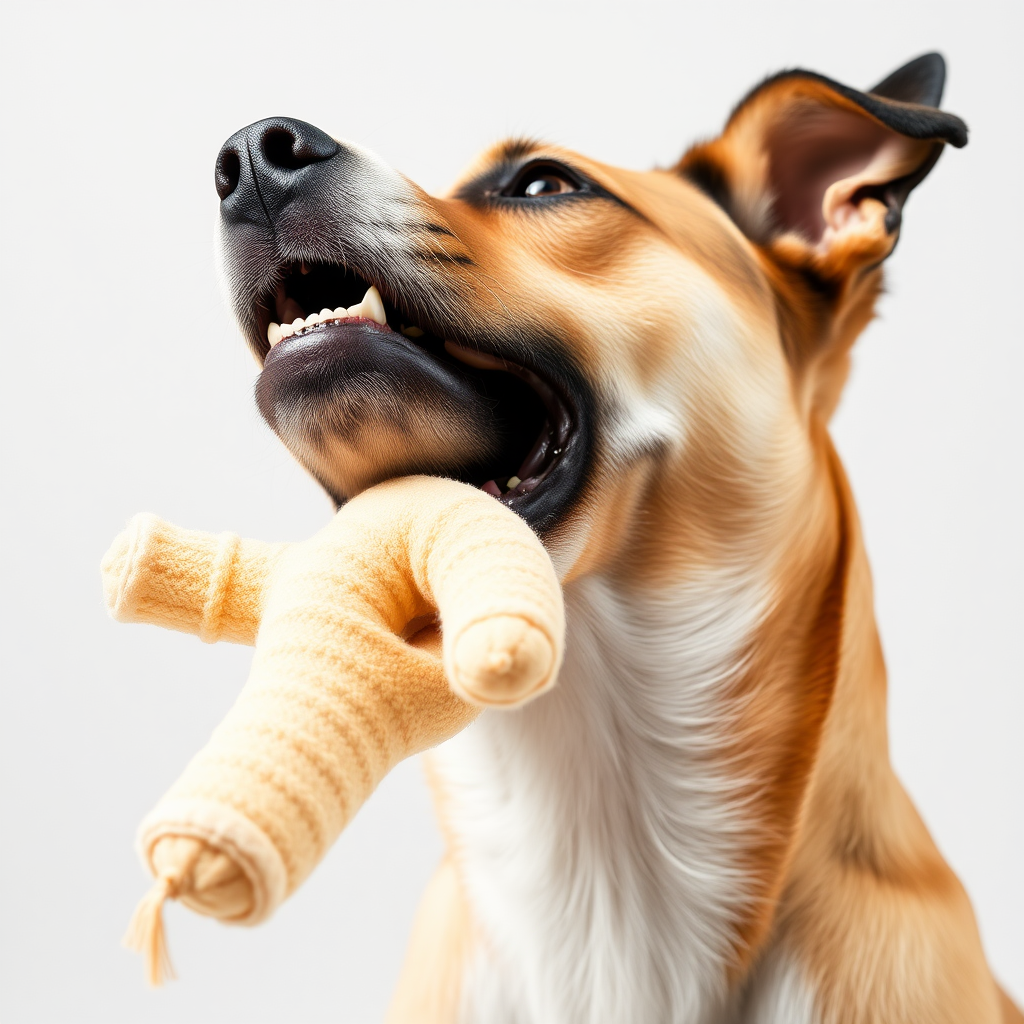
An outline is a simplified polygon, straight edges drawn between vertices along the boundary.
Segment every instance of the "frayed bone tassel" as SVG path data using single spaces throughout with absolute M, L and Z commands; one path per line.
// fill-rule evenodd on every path
M 165 980 L 173 980 L 176 976 L 168 951 L 163 919 L 163 906 L 167 899 L 177 899 L 187 883 L 191 887 L 194 869 L 205 845 L 197 840 L 176 838 L 166 841 L 154 884 L 137 905 L 122 943 L 127 948 L 143 954 L 146 960 L 147 980 L 152 987 L 160 987 Z
M 147 980 L 152 987 L 160 987 L 165 980 L 176 978 L 167 947 L 163 918 L 163 905 L 166 900 L 175 898 L 177 885 L 174 879 L 165 877 L 157 880 L 137 905 L 122 944 L 127 948 L 143 954 L 146 960 Z
M 142 953 L 146 960 L 147 979 L 152 986 L 159 987 L 165 981 L 176 977 L 169 955 L 163 920 L 163 905 L 169 899 L 182 899 L 194 908 L 224 919 L 246 914 L 252 904 L 252 888 L 236 863 L 222 852 L 193 837 L 165 834 L 153 844 L 151 860 L 157 875 L 154 884 L 138 904 L 123 941 L 127 948 Z

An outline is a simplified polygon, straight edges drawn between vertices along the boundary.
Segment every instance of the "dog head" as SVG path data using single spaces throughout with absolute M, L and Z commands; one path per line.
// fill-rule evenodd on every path
M 529 141 L 510 141 L 485 153 L 446 197 L 431 197 L 370 153 L 299 121 L 276 117 L 244 128 L 226 141 L 216 165 L 224 262 L 235 314 L 262 368 L 256 394 L 263 417 L 338 504 L 381 479 L 418 472 L 453 476 L 483 487 L 525 517 L 551 547 L 563 573 L 609 557 L 629 537 L 670 516 L 678 538 L 729 545 L 794 488 L 814 456 L 814 431 L 831 416 L 845 377 L 850 344 L 869 319 L 880 285 L 880 265 L 895 247 L 906 197 L 933 166 L 945 144 L 964 145 L 967 131 L 960 119 L 937 109 L 945 73 L 942 58 L 920 57 L 865 94 L 806 71 L 785 72 L 759 85 L 738 104 L 720 137 L 692 148 L 673 169 L 639 172 L 616 169 L 556 147 Z

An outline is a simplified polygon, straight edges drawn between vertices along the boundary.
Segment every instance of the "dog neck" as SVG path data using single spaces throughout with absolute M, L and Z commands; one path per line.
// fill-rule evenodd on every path
M 588 575 L 565 588 L 570 640 L 559 684 L 549 696 L 516 712 L 491 712 L 436 755 L 468 898 L 487 942 L 469 981 L 470 1019 L 512 1020 L 508 1006 L 526 1005 L 526 1019 L 717 1020 L 744 978 L 751 999 L 751 964 L 770 963 L 771 985 L 791 968 L 763 954 L 778 934 L 778 909 L 800 864 L 876 834 L 866 816 L 874 801 L 855 799 L 858 784 L 889 777 L 884 718 L 884 672 L 874 625 L 866 560 L 843 473 L 826 439 L 821 452 L 818 531 L 795 530 L 792 548 L 749 561 L 713 564 L 654 591 L 624 584 L 615 573 Z M 839 701 L 844 707 L 841 729 L 829 711 Z M 850 798 L 833 801 L 838 786 Z

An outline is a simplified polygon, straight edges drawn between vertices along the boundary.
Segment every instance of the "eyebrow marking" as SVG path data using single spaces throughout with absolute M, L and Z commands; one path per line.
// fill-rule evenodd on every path
M 524 137 L 508 139 L 500 144 L 495 154 L 493 163 L 498 164 L 508 164 L 516 162 L 529 155 L 541 146 L 540 140 Z
M 470 256 L 463 254 L 455 254 L 442 251 L 418 250 L 414 255 L 419 259 L 427 262 L 430 261 L 442 263 L 447 263 L 470 267 L 476 266 L 475 262 Z
M 456 236 L 453 231 L 443 225 L 431 222 L 427 222 L 420 226 L 430 233 L 456 238 Z

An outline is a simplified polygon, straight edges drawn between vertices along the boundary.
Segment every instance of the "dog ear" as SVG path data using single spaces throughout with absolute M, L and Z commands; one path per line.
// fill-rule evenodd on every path
M 928 174 L 947 142 L 959 148 L 967 143 L 967 126 L 956 116 L 937 109 L 946 73 L 941 55 L 932 52 L 906 64 L 865 94 L 811 72 L 796 70 L 776 74 L 751 91 L 734 109 L 720 138 L 689 149 L 675 169 L 722 206 L 744 233 L 779 264 L 814 276 L 819 282 L 838 285 L 879 264 L 893 251 L 899 232 L 903 206 L 911 190 Z

